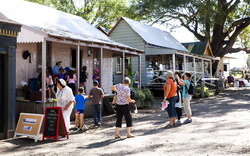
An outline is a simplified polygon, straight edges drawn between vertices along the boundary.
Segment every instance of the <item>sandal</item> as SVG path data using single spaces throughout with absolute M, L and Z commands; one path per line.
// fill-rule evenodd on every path
M 136 136 L 132 135 L 128 135 L 130 136 L 127 136 L 127 138 L 134 138 Z
M 115 138 L 116 139 L 120 139 L 122 137 L 120 135 L 116 135 Z
M 174 126 L 170 124 L 167 125 L 163 128 L 168 128 L 166 129 L 170 128 L 173 128 Z

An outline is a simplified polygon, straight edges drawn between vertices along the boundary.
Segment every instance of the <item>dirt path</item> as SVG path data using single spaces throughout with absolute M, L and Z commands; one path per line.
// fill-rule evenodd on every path
M 125 131 L 124 127 L 121 133 L 124 137 L 124 138 L 118 141 L 114 141 L 114 117 L 109 117 L 105 118 L 105 123 L 102 128 L 87 131 L 86 133 L 80 134 L 70 134 L 70 140 L 63 140 L 56 142 L 51 140 L 41 141 L 34 143 L 33 140 L 26 139 L 8 140 L 0 141 L 0 155 L 15 155 L 19 156 L 30 155 L 109 155 L 158 155 L 181 155 L 185 156 L 204 155 L 250 155 L 250 121 L 249 90 L 244 90 L 240 91 L 226 91 L 215 98 L 211 98 L 203 100 L 192 100 L 193 116 L 194 114 L 193 123 L 175 128 L 171 129 L 163 129 L 166 123 L 167 113 L 165 112 L 159 112 L 148 114 L 144 113 L 134 114 L 134 134 L 138 137 L 130 139 L 125 139 Z

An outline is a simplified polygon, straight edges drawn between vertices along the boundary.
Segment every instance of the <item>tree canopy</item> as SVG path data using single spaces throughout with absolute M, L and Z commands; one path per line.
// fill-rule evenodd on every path
M 181 23 L 179 24 L 189 30 L 200 41 L 208 41 L 211 43 L 211 47 L 215 55 L 221 57 L 229 53 L 234 53 L 243 50 L 250 53 L 249 40 L 250 10 L 250 0 L 182 0 L 134 0 L 133 4 L 136 8 L 136 13 L 143 18 L 142 19 L 152 23 L 167 24 L 171 20 L 176 20 Z M 235 48 L 235 43 L 240 40 L 242 44 L 240 46 Z

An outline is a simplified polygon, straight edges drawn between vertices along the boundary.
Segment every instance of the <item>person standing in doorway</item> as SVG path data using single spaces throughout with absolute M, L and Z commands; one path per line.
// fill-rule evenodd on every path
M 66 84 L 65 80 L 61 79 L 57 79 L 57 95 L 56 93 L 57 101 L 57 105 L 62 108 L 63 115 L 66 127 L 66 129 L 69 133 L 70 125 L 70 116 L 72 112 L 73 106 L 73 104 L 75 100 L 72 90 Z
M 90 92 L 88 96 L 88 99 L 92 98 L 92 103 L 94 110 L 93 116 L 94 120 L 94 123 L 96 128 L 100 126 L 101 124 L 102 117 L 101 102 L 101 98 L 105 97 L 104 96 L 104 93 L 102 89 L 98 87 L 99 83 L 98 81 L 94 81 L 93 84 L 94 87 L 90 90 Z
M 77 78 L 76 75 L 75 75 L 73 70 L 70 70 L 69 75 L 67 77 L 68 86 L 72 89 L 73 94 L 75 95 L 76 85 Z
M 132 100 L 130 97 L 130 90 L 129 85 L 131 82 L 131 80 L 127 77 L 126 77 L 123 82 L 122 84 L 118 84 L 114 86 L 111 87 L 111 89 L 115 92 L 117 92 L 116 103 L 116 115 L 117 119 L 116 122 L 116 126 L 115 139 L 117 139 L 121 138 L 120 134 L 119 133 L 120 129 L 122 126 L 122 119 L 124 115 L 125 117 L 127 129 L 127 138 L 130 138 L 135 137 L 135 136 L 131 134 L 132 120 L 132 118 L 130 110 L 129 103 L 135 103 L 135 100 Z
M 80 74 L 80 86 L 84 88 L 84 92 L 86 93 L 86 82 L 88 78 L 87 67 L 85 66 L 83 66 Z
M 178 79 L 178 84 L 183 86 L 182 94 L 183 98 L 183 102 L 185 114 L 186 114 L 187 118 L 184 122 L 185 124 L 193 122 L 192 121 L 192 113 L 190 105 L 191 96 L 188 92 L 188 91 L 190 87 L 191 81 L 190 83 L 191 74 L 189 73 L 185 73 L 184 77 L 184 81 L 182 81 L 178 75 L 176 75 L 177 81 Z

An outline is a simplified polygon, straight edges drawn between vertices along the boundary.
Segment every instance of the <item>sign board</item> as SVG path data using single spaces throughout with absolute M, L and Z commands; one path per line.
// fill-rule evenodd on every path
M 58 136 L 67 136 L 67 140 L 69 138 L 68 136 L 68 132 L 67 132 L 63 116 L 62 112 L 61 107 L 46 107 L 44 122 L 43 141 L 45 137 L 46 138 L 52 138 L 56 139 L 57 142 L 58 140 Z
M 17 135 L 23 136 L 27 136 L 34 137 L 35 139 L 35 141 L 36 143 L 39 138 L 39 134 L 41 127 L 44 115 L 40 114 L 33 114 L 25 113 L 21 113 L 19 118 L 15 133 L 14 138 L 15 139 Z

